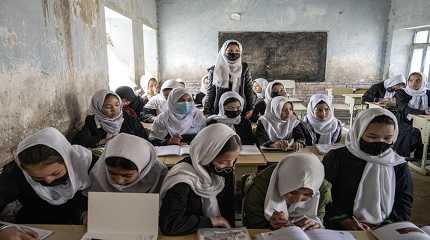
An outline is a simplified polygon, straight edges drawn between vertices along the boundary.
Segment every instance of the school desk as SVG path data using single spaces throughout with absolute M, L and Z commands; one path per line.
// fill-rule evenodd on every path
M 357 106 L 361 106 L 361 110 L 363 110 L 362 98 L 363 94 L 342 94 L 342 95 L 345 99 L 345 105 L 346 103 L 349 107 L 350 119 L 350 130 L 352 127 L 352 125 L 355 111 Z
M 265 158 L 268 163 L 276 163 L 282 160 L 287 156 L 296 152 L 293 151 L 289 151 L 287 152 L 281 151 L 265 151 L 263 150 L 262 152 Z M 307 153 L 311 153 L 315 154 L 321 161 L 323 159 L 324 155 L 320 154 L 315 146 L 308 146 L 304 148 L 298 151 L 298 152 Z
M 427 168 L 426 169 L 427 161 L 427 154 L 429 142 L 430 132 L 430 116 L 426 115 L 411 115 L 413 122 L 413 127 L 414 127 L 420 130 L 421 134 L 422 141 L 424 145 L 423 151 L 423 155 L 421 161 L 419 165 L 414 164 L 413 162 L 408 162 L 408 165 L 419 173 L 423 175 L 427 175 L 429 172 Z
M 80 240 L 85 233 L 86 229 L 85 226 L 79 225 L 32 225 L 30 226 L 41 228 L 48 230 L 55 231 L 51 236 L 46 239 L 48 240 Z M 196 234 L 190 234 L 192 235 L 178 236 L 167 236 L 159 235 L 158 240 L 196 240 L 198 239 Z M 350 231 L 355 236 L 357 240 L 376 240 L 369 232 L 359 231 Z M 266 229 L 248 229 L 249 233 L 254 240 L 257 234 L 270 231 Z

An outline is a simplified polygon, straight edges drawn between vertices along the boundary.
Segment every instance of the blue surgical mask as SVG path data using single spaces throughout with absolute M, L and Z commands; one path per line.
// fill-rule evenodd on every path
M 191 112 L 193 107 L 193 106 L 192 102 L 177 102 L 175 105 L 176 111 L 180 114 L 186 114 Z

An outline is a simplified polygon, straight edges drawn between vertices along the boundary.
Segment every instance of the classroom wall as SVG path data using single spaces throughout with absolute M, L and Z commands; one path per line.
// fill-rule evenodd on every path
M 190 86 L 197 88 L 196 84 L 209 66 L 214 64 L 218 50 L 217 46 L 218 32 L 223 31 L 328 31 L 326 83 L 309 85 L 316 86 L 323 91 L 328 86 L 362 81 L 366 82 L 379 80 L 381 75 L 387 18 L 389 7 L 389 0 L 375 0 L 303 0 L 299 1 L 291 0 L 249 0 L 245 1 L 237 0 L 220 0 L 216 1 L 206 0 L 159 0 L 158 5 L 160 66 L 161 79 L 176 78 L 188 79 Z M 230 20 L 230 14 L 234 12 L 240 12 L 242 19 L 238 21 Z M 298 84 L 303 88 L 307 88 L 305 84 Z
M 410 55 L 410 47 L 412 43 L 414 32 L 411 28 L 423 26 L 430 26 L 430 1 L 426 0 L 412 0 L 408 1 L 400 0 L 392 0 L 387 31 L 387 47 L 385 59 L 384 74 L 384 78 L 398 74 L 404 74 L 406 77 L 409 72 L 408 65 Z

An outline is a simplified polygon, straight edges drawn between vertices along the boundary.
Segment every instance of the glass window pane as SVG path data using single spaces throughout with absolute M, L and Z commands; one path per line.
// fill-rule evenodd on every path
M 424 63 L 424 71 L 423 71 L 426 76 L 429 76 L 430 62 L 430 46 L 428 46 L 427 49 L 425 58 Z
M 429 31 L 425 30 L 427 31 L 420 31 L 416 32 L 414 40 L 414 43 L 427 43 L 428 39 L 428 37 Z
M 413 51 L 412 60 L 411 58 L 410 72 L 421 72 L 422 60 L 423 54 L 423 50 L 425 50 L 421 48 L 419 49 L 414 49 Z

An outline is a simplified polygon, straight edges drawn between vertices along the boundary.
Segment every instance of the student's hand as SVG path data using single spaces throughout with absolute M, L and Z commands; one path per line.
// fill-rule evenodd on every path
M 271 218 L 270 219 L 270 225 L 271 225 L 273 229 L 278 229 L 282 227 L 286 227 L 288 225 L 288 221 L 286 218 L 284 213 L 282 212 L 280 212 L 274 211 Z
M 294 142 L 292 146 L 294 150 L 294 151 L 298 151 L 304 148 L 304 145 L 303 144 L 298 142 Z
M 227 220 L 221 216 L 216 216 L 218 217 L 214 217 L 210 218 L 213 226 L 216 227 L 231 228 L 231 227 Z
M 38 240 L 39 238 L 38 234 L 35 232 L 27 228 L 24 228 L 24 227 L 20 229 L 14 227 L 10 227 L 0 231 L 0 239 L 3 240 Z
M 321 228 L 321 225 L 317 222 L 314 220 L 307 217 L 305 217 L 296 222 L 294 222 L 295 225 L 299 227 L 303 230 L 309 230 Z
M 249 111 L 247 112 L 246 112 L 244 116 L 245 116 L 246 119 L 250 119 L 252 117 L 253 113 L 253 111 Z
M 167 145 L 180 145 L 184 144 L 180 141 L 182 141 L 182 137 L 179 135 L 175 135 L 173 136 L 169 139 L 167 143 L 169 144 Z
M 351 218 L 347 218 L 341 222 L 341 225 L 347 230 L 357 231 L 370 230 L 370 228 L 367 224 L 356 221 Z

